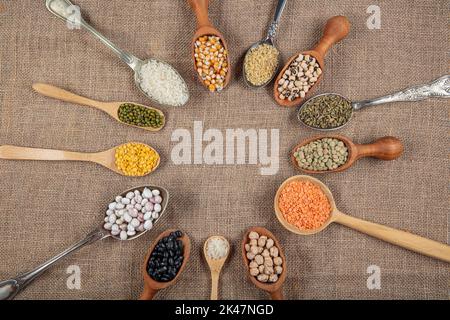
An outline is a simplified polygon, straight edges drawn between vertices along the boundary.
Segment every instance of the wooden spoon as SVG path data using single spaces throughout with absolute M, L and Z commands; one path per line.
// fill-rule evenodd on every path
M 115 156 L 116 150 L 120 145 L 105 151 L 94 153 L 86 153 L 66 151 L 60 150 L 44 149 L 23 147 L 7 145 L 0 146 L 0 159 L 15 160 L 31 160 L 54 161 L 78 161 L 93 162 L 101 165 L 119 174 L 126 175 L 115 166 Z M 144 175 L 147 175 L 156 170 L 160 163 L 160 157 L 157 151 L 148 145 L 158 156 L 158 160 L 154 168 L 149 172 Z
M 278 85 L 279 80 L 281 79 L 284 73 L 289 67 L 293 60 L 294 60 L 298 57 L 300 53 L 298 53 L 290 58 L 278 75 L 274 83 L 273 93 L 275 101 L 280 105 L 286 107 L 292 107 L 298 105 L 312 93 L 314 88 L 319 84 L 323 76 L 324 67 L 325 67 L 324 59 L 331 46 L 340 41 L 347 36 L 350 30 L 350 22 L 345 16 L 334 16 L 328 20 L 323 32 L 323 36 L 313 50 L 302 52 L 300 54 L 313 56 L 314 57 L 322 70 L 322 74 L 318 78 L 314 85 L 309 90 L 304 98 L 299 97 L 290 102 L 288 99 L 283 100 L 279 98 Z
M 315 234 L 323 230 L 333 222 L 341 224 L 358 231 L 379 239 L 404 248 L 424 255 L 444 261 L 450 262 L 450 246 L 443 243 L 441 243 L 406 232 L 350 216 L 343 213 L 336 208 L 335 202 L 332 194 L 328 187 L 317 179 L 310 176 L 302 175 L 290 177 L 282 183 L 276 194 L 274 201 L 274 206 L 276 215 L 281 224 L 288 230 L 299 235 L 310 235 Z M 295 180 L 311 182 L 319 187 L 324 193 L 328 199 L 331 206 L 331 211 L 329 219 L 319 228 L 311 230 L 303 230 L 287 222 L 279 207 L 279 200 L 281 192 L 287 184 Z
M 222 269 L 224 264 L 228 257 L 230 252 L 230 246 L 226 238 L 219 236 L 212 236 L 205 241 L 204 246 L 204 255 L 210 269 L 211 273 L 211 280 L 212 284 L 211 291 L 211 300 L 218 300 L 218 289 L 220 273 Z M 213 259 L 209 256 L 208 251 L 208 242 L 213 239 L 220 239 L 224 241 L 227 245 L 227 252 L 224 258 L 218 259 Z
M 199 37 L 210 35 L 216 36 L 220 38 L 223 46 L 228 53 L 227 58 L 228 71 L 225 77 L 223 85 L 223 89 L 227 86 L 230 81 L 231 77 L 231 69 L 230 56 L 226 40 L 225 39 L 221 32 L 216 29 L 209 20 L 208 13 L 209 0 L 188 0 L 188 1 L 194 12 L 196 16 L 197 22 L 197 29 L 193 37 L 191 46 L 192 50 L 192 56 L 194 63 L 194 71 L 202 85 L 206 87 L 206 86 L 197 71 L 197 69 L 194 55 L 195 53 L 195 43 Z
M 244 263 L 246 269 L 251 282 L 260 289 L 265 291 L 270 294 L 272 300 L 283 300 L 282 286 L 285 281 L 287 273 L 287 264 L 285 255 L 278 239 L 268 230 L 262 227 L 252 227 L 247 230 L 244 236 L 242 243 L 242 255 Z M 282 258 L 283 262 L 282 266 L 283 270 L 276 283 L 263 283 L 257 280 L 257 278 L 251 275 L 249 271 L 249 264 L 250 262 L 246 254 L 245 246 L 249 241 L 248 235 L 253 231 L 257 232 L 260 236 L 263 235 L 274 240 L 275 245 L 279 250 L 279 256 Z
M 160 115 L 162 119 L 162 125 L 156 128 L 152 127 L 141 127 L 126 123 L 119 119 L 118 115 L 120 106 L 130 102 L 103 102 L 97 101 L 84 97 L 75 94 L 65 90 L 48 84 L 40 83 L 36 83 L 31 87 L 37 92 L 45 96 L 68 102 L 74 103 L 82 105 L 89 106 L 100 110 L 106 113 L 119 122 L 123 124 L 142 129 L 149 131 L 156 132 L 160 130 L 164 127 L 165 123 L 165 117 L 164 113 L 160 110 L 155 108 L 135 103 L 130 103 L 132 104 L 141 106 L 148 109 L 156 111 Z
M 306 173 L 311 174 L 339 172 L 346 170 L 354 164 L 359 159 L 365 157 L 372 157 L 383 160 L 392 160 L 396 159 L 402 155 L 404 148 L 402 142 L 398 139 L 394 137 L 388 136 L 380 138 L 369 144 L 355 144 L 347 137 L 339 135 L 321 135 L 306 139 L 294 147 L 291 152 L 291 159 L 294 167 Z M 299 166 L 294 154 L 300 147 L 322 138 L 333 138 L 342 141 L 348 149 L 348 157 L 346 163 L 333 170 L 317 171 L 304 169 Z
M 187 234 L 183 232 L 183 236 L 180 238 L 183 243 L 184 247 L 184 256 L 182 264 L 175 278 L 168 282 L 158 282 L 151 278 L 147 271 L 147 268 L 150 257 L 156 246 L 161 239 L 169 235 L 176 230 L 172 229 L 163 232 L 158 236 L 149 249 L 145 258 L 142 269 L 144 282 L 144 288 L 139 300 L 152 300 L 155 295 L 158 291 L 166 288 L 172 285 L 176 282 L 178 278 L 185 268 L 187 263 L 190 256 L 191 244 L 190 239 Z

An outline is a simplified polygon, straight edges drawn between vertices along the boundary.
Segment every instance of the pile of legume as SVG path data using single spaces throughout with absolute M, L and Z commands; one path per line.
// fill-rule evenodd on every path
M 267 44 L 261 44 L 256 47 L 251 49 L 247 54 L 245 58 L 244 64 L 245 74 L 246 79 L 252 84 L 256 86 L 262 85 L 268 82 L 272 77 L 276 71 L 278 66 L 278 62 L 279 52 L 274 46 Z
M 246 255 L 250 262 L 249 265 L 250 274 L 256 278 L 259 281 L 264 283 L 269 282 L 274 283 L 278 280 L 283 271 L 283 260 L 279 255 L 279 250 L 275 245 L 274 240 L 266 236 L 260 235 L 256 232 L 249 232 L 248 243 L 245 244 Z
M 211 92 L 223 90 L 224 83 L 228 70 L 228 66 L 227 59 L 228 53 L 225 49 L 220 38 L 216 36 L 211 35 L 209 36 L 203 36 L 198 38 L 194 46 L 194 54 L 197 71 L 204 84 Z
M 308 181 L 295 180 L 288 183 L 281 191 L 278 201 L 279 208 L 283 216 L 288 223 L 302 230 L 313 230 L 321 227 L 329 218 L 331 214 L 331 206 L 328 199 L 320 187 Z
M 184 259 L 184 248 L 183 243 L 180 239 L 183 235 L 181 231 L 171 232 L 170 235 L 159 240 L 152 253 L 148 262 L 147 271 L 151 278 L 159 282 L 167 282 L 173 280 L 179 272 Z
M 159 112 L 154 109 L 140 105 L 133 104 L 129 103 L 126 103 L 119 106 L 118 115 L 119 119 L 123 122 L 129 124 L 141 127 L 145 127 L 160 128 L 164 123 L 164 119 Z
M 346 99 L 338 95 L 330 94 L 320 95 L 309 100 L 302 106 L 299 112 L 299 119 L 304 123 L 309 126 L 322 129 L 330 129 L 342 126 L 343 125 L 348 122 L 351 117 L 353 110 L 350 102 Z
M 104 228 L 110 232 L 112 236 L 120 236 L 120 240 L 125 240 L 129 237 L 135 236 L 137 233 L 152 229 L 153 225 L 159 217 L 162 210 L 161 204 L 163 200 L 158 189 L 151 190 L 145 187 L 142 193 L 138 190 L 128 192 L 125 197 L 119 196 L 116 197 L 114 202 L 110 203 L 106 212 Z
M 291 101 L 298 98 L 304 98 L 310 89 L 317 81 L 322 72 L 320 67 L 315 58 L 308 55 L 304 55 L 300 54 L 297 58 L 293 60 L 289 66 L 285 71 L 281 79 L 279 80 L 278 85 L 279 98 L 283 100 L 287 99 Z
M 348 150 L 343 141 L 332 138 L 323 138 L 311 142 L 298 148 L 298 149 L 294 151 L 294 156 L 300 168 L 309 170 L 318 171 L 334 170 L 346 163 L 348 158 Z
M 124 174 L 128 176 L 142 176 L 147 174 L 154 170 L 157 165 L 159 161 L 159 156 L 154 149 L 150 148 L 148 145 L 140 143 L 128 143 L 117 147 L 115 154 L 115 164 L 117 168 Z

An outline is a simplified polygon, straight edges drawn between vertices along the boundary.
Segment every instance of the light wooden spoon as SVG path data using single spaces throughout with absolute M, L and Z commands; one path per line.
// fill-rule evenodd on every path
M 139 300 L 152 300 L 157 292 L 168 287 L 173 285 L 177 280 L 185 268 L 190 256 L 191 244 L 190 239 L 187 234 L 183 231 L 183 236 L 180 238 L 184 246 L 184 250 L 183 254 L 184 256 L 182 264 L 176 276 L 173 280 L 166 282 L 159 282 L 150 277 L 147 271 L 147 268 L 150 257 L 156 246 L 161 239 L 169 235 L 176 230 L 166 230 L 158 236 L 153 243 L 149 249 L 145 258 L 142 269 L 143 276 L 144 282 L 144 288 Z
M 204 255 L 211 272 L 211 280 L 212 284 L 211 291 L 211 300 L 218 300 L 218 293 L 219 281 L 220 273 L 227 258 L 228 258 L 230 251 L 230 247 L 229 243 L 225 237 L 219 236 L 212 236 L 205 241 L 204 246 Z M 227 252 L 224 258 L 218 259 L 214 259 L 209 256 L 208 251 L 208 242 L 213 239 L 220 239 L 224 241 L 227 245 Z
M 195 53 L 195 43 L 199 37 L 210 35 L 216 36 L 220 38 L 223 46 L 228 53 L 227 58 L 228 71 L 225 77 L 223 85 L 223 90 L 229 84 L 231 77 L 231 72 L 230 53 L 228 49 L 227 43 L 222 33 L 215 28 L 210 21 L 208 16 L 208 12 L 209 0 L 188 0 L 188 1 L 194 12 L 196 16 L 197 22 L 197 29 L 193 37 L 191 46 L 192 50 L 192 56 L 194 63 L 194 70 L 197 77 L 204 87 L 205 85 L 199 74 L 198 74 L 194 55 Z
M 160 115 L 162 119 L 162 125 L 156 128 L 152 127 L 143 127 L 129 124 L 120 120 L 119 115 L 119 109 L 122 104 L 131 103 L 129 102 L 102 102 L 90 99 L 51 85 L 42 83 L 36 83 L 31 87 L 37 92 L 45 96 L 57 99 L 63 101 L 74 103 L 91 107 L 98 109 L 106 113 L 119 122 L 126 125 L 142 129 L 149 131 L 156 132 L 160 130 L 164 127 L 165 123 L 165 116 L 163 112 L 159 109 L 139 104 L 133 102 L 132 104 L 141 106 L 148 109 L 156 111 Z
M 242 255 L 245 267 L 250 280 L 254 285 L 260 289 L 265 291 L 270 294 L 272 300 L 283 300 L 282 287 L 285 281 L 287 273 L 287 264 L 285 255 L 278 239 L 268 230 L 262 227 L 251 227 L 246 232 L 242 241 Z M 282 258 L 283 262 L 282 266 L 283 270 L 276 283 L 263 283 L 259 281 L 255 277 L 250 274 L 249 266 L 250 262 L 246 254 L 245 244 L 249 243 L 249 235 L 251 231 L 257 232 L 260 236 L 263 235 L 274 240 L 274 245 L 278 248 L 279 252 L 279 256 Z
M 0 159 L 15 160 L 31 160 L 54 161 L 78 161 L 93 162 L 101 165 L 119 174 L 126 175 L 115 166 L 115 156 L 116 150 L 120 145 L 105 151 L 94 153 L 86 153 L 58 150 L 34 148 L 23 147 L 7 145 L 0 146 Z M 158 156 L 158 160 L 154 168 L 149 172 L 144 175 L 147 175 L 156 170 L 160 163 L 160 157 L 156 150 L 149 146 Z
M 402 142 L 397 138 L 388 136 L 380 138 L 369 144 L 355 144 L 352 140 L 347 137 L 339 135 L 321 135 L 306 139 L 293 148 L 291 152 L 291 160 L 295 168 L 309 174 L 315 174 L 336 172 L 340 172 L 349 169 L 358 159 L 365 157 L 372 157 L 383 160 L 392 160 L 396 159 L 402 155 L 404 148 Z M 319 171 L 304 169 L 299 166 L 294 154 L 300 147 L 310 143 L 311 142 L 324 138 L 333 138 L 342 141 L 348 149 L 348 157 L 346 163 L 333 170 Z
M 281 224 L 288 230 L 299 235 L 312 235 L 322 231 L 333 222 L 344 225 L 348 227 L 376 238 L 418 253 L 450 263 L 450 246 L 446 244 L 437 242 L 411 233 L 399 230 L 382 225 L 356 218 L 343 213 L 337 209 L 332 193 L 327 186 L 317 179 L 310 176 L 302 175 L 290 177 L 282 183 L 276 194 L 274 201 L 274 206 L 276 215 Z M 289 223 L 285 218 L 279 207 L 279 200 L 281 192 L 285 187 L 289 183 L 297 180 L 311 182 L 320 188 L 328 199 L 331 206 L 331 213 L 329 218 L 321 227 L 311 230 L 303 230 Z
M 328 20 L 323 32 L 323 36 L 313 50 L 302 52 L 300 54 L 313 56 L 314 57 L 322 70 L 322 74 L 318 78 L 314 85 L 309 90 L 304 98 L 299 97 L 291 101 L 287 99 L 283 100 L 279 98 L 278 85 L 279 80 L 281 79 L 284 73 L 289 67 L 292 61 L 298 57 L 300 53 L 298 53 L 291 57 L 279 73 L 274 83 L 273 92 L 275 101 L 280 105 L 286 107 L 293 107 L 298 105 L 315 90 L 314 89 L 320 82 L 323 76 L 324 67 L 325 67 L 324 59 L 331 46 L 340 41 L 347 36 L 350 30 L 350 24 L 348 19 L 343 16 L 334 16 Z

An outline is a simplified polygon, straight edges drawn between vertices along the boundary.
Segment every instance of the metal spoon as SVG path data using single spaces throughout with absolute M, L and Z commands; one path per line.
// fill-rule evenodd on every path
M 152 101 L 160 105 L 172 105 L 156 100 L 142 89 L 141 84 L 140 70 L 142 66 L 151 61 L 155 61 L 163 64 L 172 69 L 175 73 L 178 79 L 184 85 L 181 91 L 188 95 L 184 103 L 175 106 L 181 106 L 187 103 L 189 96 L 188 88 L 184 80 L 178 72 L 172 66 L 165 62 L 154 58 L 148 59 L 143 61 L 129 53 L 119 48 L 85 21 L 80 14 L 79 18 L 76 22 L 80 26 L 89 31 L 108 47 L 124 62 L 132 69 L 134 70 L 134 77 L 136 85 L 142 93 Z M 46 0 L 46 6 L 49 11 L 61 19 L 68 22 L 74 23 L 73 13 L 72 12 L 75 7 L 69 0 Z
M 349 123 L 352 117 L 353 113 L 352 114 L 347 122 L 340 126 L 328 129 L 313 127 L 306 124 L 301 120 L 300 115 L 301 109 L 318 97 L 326 95 L 336 95 L 347 101 L 351 104 L 353 112 L 366 107 L 379 105 L 387 103 L 400 102 L 412 102 L 421 101 L 430 98 L 450 98 L 450 75 L 445 75 L 426 84 L 413 86 L 397 92 L 387 95 L 371 99 L 355 102 L 353 102 L 339 94 L 333 93 L 326 93 L 315 96 L 309 99 L 299 108 L 297 113 L 298 119 L 303 125 L 312 129 L 323 131 L 330 131 L 340 129 Z
M 271 24 L 270 24 L 266 38 L 260 41 L 253 44 L 247 51 L 245 56 L 244 61 L 251 50 L 263 44 L 267 44 L 273 47 L 279 51 L 274 44 L 274 41 L 283 10 L 284 10 L 287 0 L 279 0 L 276 9 L 274 18 Z M 281 57 L 279 53 L 278 57 L 277 66 L 269 80 L 261 85 L 254 85 L 247 79 L 245 67 L 245 62 L 243 68 L 243 75 L 244 81 L 247 86 L 251 88 L 259 88 L 264 87 L 271 82 L 276 75 L 279 67 L 281 63 Z
M 114 236 L 108 231 L 103 228 L 103 224 L 91 232 L 83 239 L 39 266 L 33 270 L 19 275 L 14 278 L 0 282 L 0 300 L 10 300 L 12 299 L 35 279 L 60 260 L 73 252 L 87 245 L 92 244 L 97 241 L 111 237 L 117 240 L 126 241 L 135 239 L 145 234 L 148 230 L 138 233 L 134 236 L 130 237 L 126 240 L 121 240 L 118 236 Z M 156 189 L 160 190 L 163 200 L 161 204 L 162 209 L 158 219 L 156 222 L 160 219 L 167 207 L 169 196 L 168 190 L 158 186 L 144 186 L 130 189 L 122 193 L 123 198 L 128 192 L 138 190 L 142 193 L 145 188 Z

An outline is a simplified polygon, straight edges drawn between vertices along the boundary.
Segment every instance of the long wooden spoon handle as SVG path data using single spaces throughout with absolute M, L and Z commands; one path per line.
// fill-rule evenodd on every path
M 349 216 L 342 213 L 337 213 L 335 222 L 339 223 L 346 226 L 361 232 L 382 240 L 418 253 L 444 261 L 450 262 L 450 246 L 446 244 L 438 242 L 416 235 L 410 233 L 385 226 L 360 219 Z
M 370 144 L 359 145 L 355 145 L 357 154 L 356 157 L 358 159 L 362 157 L 373 157 L 384 160 L 393 160 L 401 156 L 404 150 L 404 147 L 401 141 L 395 137 L 387 136 L 388 137 L 383 137 Z
M 212 272 L 211 273 L 211 285 L 212 283 L 211 291 L 211 295 L 210 299 L 213 300 L 218 300 L 218 296 L 219 280 L 219 273 L 214 271 Z
M 283 295 L 281 287 L 279 290 L 272 292 L 270 294 L 272 300 L 284 300 L 284 296 Z
M 57 87 L 48 84 L 40 83 L 36 83 L 31 87 L 37 92 L 45 96 L 64 101 L 92 107 L 102 109 L 103 104 L 105 103 L 97 101 L 78 95 L 73 93 Z
M 88 154 L 58 150 L 42 149 L 4 145 L 0 147 L 0 159 L 17 160 L 37 160 L 60 161 L 68 160 L 77 161 L 90 161 Z
M 211 26 L 211 24 L 209 20 L 208 13 L 209 0 L 188 0 L 189 3 L 196 15 L 197 19 L 197 28 L 203 27 L 206 26 Z
M 146 285 L 144 285 L 144 289 L 139 299 L 140 300 L 153 300 L 155 294 L 159 291 L 154 289 Z
M 344 16 L 334 16 L 328 20 L 326 25 L 324 29 L 323 35 L 319 42 L 313 50 L 317 52 L 324 58 L 326 54 L 331 47 L 331 46 L 340 41 L 347 36 L 350 30 L 350 23 L 348 19 Z

